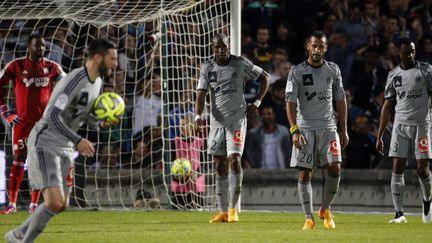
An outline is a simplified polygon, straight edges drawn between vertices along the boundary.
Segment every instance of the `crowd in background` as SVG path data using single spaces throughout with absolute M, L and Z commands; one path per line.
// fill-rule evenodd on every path
M 291 155 L 291 142 L 288 130 L 289 126 L 285 110 L 285 86 L 290 68 L 306 59 L 304 44 L 307 35 L 317 29 L 323 30 L 328 38 L 328 51 L 325 59 L 339 65 L 347 95 L 350 144 L 344 151 L 344 168 L 391 168 L 391 161 L 387 158 L 383 158 L 374 150 L 380 112 L 384 99 L 384 87 L 388 72 L 399 64 L 395 51 L 395 41 L 400 37 L 410 37 L 416 44 L 418 60 L 432 64 L 432 0 L 365 0 L 361 1 L 333 0 L 322 1 L 318 0 L 296 1 L 274 0 L 242 0 L 242 54 L 271 74 L 271 87 L 261 105 L 260 113 L 248 115 L 248 131 L 243 164 L 245 168 L 288 168 Z M 25 55 L 26 43 L 13 40 L 35 30 L 45 37 L 47 45 L 47 57 L 61 64 L 67 72 L 82 65 L 84 58 L 84 47 L 90 37 L 108 35 L 119 45 L 119 66 L 114 75 L 105 85 L 105 91 L 114 91 L 123 95 L 127 105 L 125 117 L 120 125 L 112 130 L 97 132 L 80 131 L 100 144 L 97 166 L 130 166 L 135 169 L 152 165 L 157 167 L 158 161 L 162 161 L 162 126 L 161 88 L 162 72 L 159 67 L 161 53 L 150 37 L 156 28 L 153 22 L 119 27 L 94 28 L 90 25 L 79 26 L 75 23 L 62 20 L 9 21 L 1 20 L 0 25 L 0 44 L 4 50 L 1 62 L 2 67 L 13 58 Z M 201 60 L 181 55 L 184 50 L 176 50 L 174 46 L 168 46 L 170 55 L 178 55 L 183 65 L 171 62 L 173 72 L 178 74 L 173 89 L 186 92 L 173 92 L 170 96 L 173 101 L 168 107 L 170 129 L 167 136 L 172 140 L 178 136 L 182 136 L 179 126 L 184 115 L 193 114 L 194 95 L 192 91 L 197 79 Z M 254 102 L 258 89 L 258 83 L 252 79 L 245 86 L 245 97 L 248 102 Z M 265 153 L 270 148 L 276 146 L 276 153 Z M 384 137 L 388 143 L 390 135 L 390 127 Z M 181 47 L 190 49 L 192 45 L 185 45 Z M 200 31 L 192 28 L 188 31 Z

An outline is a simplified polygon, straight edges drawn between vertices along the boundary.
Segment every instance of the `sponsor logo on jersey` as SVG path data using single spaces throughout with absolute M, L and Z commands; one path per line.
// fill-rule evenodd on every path
M 404 91 L 398 91 L 397 93 L 398 97 L 400 100 L 404 98 L 405 98 L 406 94 L 406 92 Z
M 236 93 L 238 91 L 237 84 L 235 83 L 226 83 L 221 85 L 220 85 L 215 88 L 215 94 L 225 94 Z
M 32 84 L 34 83 L 36 87 L 47 87 L 49 83 L 49 78 L 47 77 L 40 78 L 38 77 L 34 77 L 36 78 L 31 78 L 29 79 L 25 78 L 23 79 L 23 83 L 24 83 L 26 87 L 28 87 Z
M 429 151 L 429 144 L 428 139 L 427 137 L 423 137 L 421 138 L 420 138 L 418 142 L 418 146 L 417 146 L 420 153 L 428 153 Z
M 312 74 L 303 74 L 302 76 L 303 82 L 303 86 L 312 86 L 313 84 L 313 78 Z
M 394 87 L 401 87 L 402 85 L 402 77 L 400 76 L 395 76 L 394 78 L 393 76 L 393 81 Z
M 330 101 L 332 98 L 332 92 L 330 91 L 318 91 L 317 96 L 318 100 L 321 101 Z
M 334 156 L 339 156 L 341 152 L 340 146 L 338 141 L 336 140 L 331 140 L 329 146 L 330 153 Z
M 305 97 L 306 95 L 307 101 L 310 101 L 311 100 L 318 94 L 314 91 L 310 93 L 309 92 L 305 92 Z
M 233 138 L 234 144 L 239 145 L 241 145 L 243 142 L 243 136 L 241 131 L 239 130 L 235 130 L 234 132 L 234 136 Z
M 407 94 L 406 98 L 409 99 L 414 99 L 421 98 L 422 96 L 422 89 L 412 89 L 414 90 L 409 90 L 407 93 Z

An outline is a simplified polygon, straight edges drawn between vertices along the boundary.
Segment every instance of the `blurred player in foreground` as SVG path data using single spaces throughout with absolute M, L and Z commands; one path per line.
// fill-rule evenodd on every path
M 243 173 L 241 166 L 241 158 L 244 147 L 244 141 L 246 133 L 246 111 L 256 111 L 260 104 L 268 88 L 270 80 L 269 74 L 264 71 L 259 67 L 251 63 L 248 59 L 230 54 L 228 37 L 223 34 L 217 34 L 212 39 L 212 49 L 214 57 L 203 64 L 200 70 L 200 76 L 197 88 L 197 96 L 195 106 L 196 115 L 195 118 L 195 124 L 197 128 L 202 128 L 203 122 L 201 118 L 204 107 L 206 92 L 210 91 L 211 106 L 210 129 L 208 140 L 208 153 L 212 155 L 214 160 L 217 172 L 216 181 L 216 190 L 219 213 L 209 222 L 235 222 L 239 221 L 238 215 L 235 207 L 238 202 L 241 190 Z M 253 104 L 246 104 L 244 96 L 244 83 L 249 80 L 259 80 L 261 84 L 257 99 Z
M 73 153 L 75 149 L 83 156 L 92 157 L 95 152 L 93 143 L 77 134 L 77 131 L 86 121 L 88 125 L 106 127 L 114 124 L 99 122 L 91 114 L 94 101 L 98 96 L 102 87 L 102 77 L 110 76 L 117 65 L 117 50 L 114 43 L 106 39 L 94 39 L 87 48 L 87 59 L 85 66 L 73 70 L 57 84 L 49 101 L 47 107 L 41 120 L 35 125 L 30 134 L 28 142 L 29 150 L 29 177 L 32 188 L 42 190 L 44 198 L 44 204 L 39 205 L 34 213 L 18 227 L 4 235 L 7 242 L 33 242 L 43 230 L 51 218 L 68 207 L 70 193 L 73 182 Z
M 417 172 L 423 196 L 423 209 L 422 218 L 424 223 L 432 223 L 432 215 L 430 211 L 431 197 L 431 174 L 429 168 L 429 161 L 432 157 L 432 153 L 430 145 L 430 107 L 432 87 L 432 65 L 425 63 L 416 61 L 415 58 L 416 51 L 414 43 L 408 38 L 403 38 L 397 43 L 399 55 L 401 61 L 400 65 L 391 70 L 388 75 L 385 91 L 385 101 L 382 108 L 376 146 L 378 152 L 384 155 L 384 147 L 382 139 L 385 130 L 394 109 L 395 113 L 393 128 L 389 149 L 389 157 L 393 157 L 393 171 L 391 181 L 391 189 L 394 206 L 396 213 L 394 218 L 388 222 L 393 223 L 406 223 L 407 221 L 404 215 L 403 208 L 404 186 L 405 188 L 404 174 L 407 158 L 415 158 L 417 162 Z
M 28 56 L 15 59 L 6 65 L 4 69 L 0 72 L 0 89 L 11 80 L 13 81 L 16 100 L 16 114 L 8 109 L 3 97 L 1 90 L 0 93 L 0 111 L 3 117 L 12 128 L 13 146 L 13 162 L 9 178 L 9 204 L 0 214 L 12 214 L 17 212 L 16 201 L 17 203 L 18 193 L 24 174 L 24 167 L 27 156 L 27 140 L 30 132 L 34 125 L 42 116 L 47 104 L 55 83 L 65 76 L 60 65 L 43 57 L 45 50 L 44 40 L 41 36 L 35 35 L 30 35 L 27 41 Z M 36 190 L 31 193 L 31 203 L 28 212 L 33 213 L 37 206 L 39 199 L 40 191 Z
M 346 147 L 349 141 L 347 131 L 347 108 L 340 70 L 335 63 L 324 60 L 324 56 L 327 50 L 327 38 L 323 32 L 315 30 L 307 40 L 308 59 L 291 69 L 287 80 L 286 95 L 287 116 L 290 124 L 290 131 L 294 148 L 291 159 L 291 167 L 297 167 L 299 171 L 298 176 L 298 188 L 301 203 L 306 219 L 302 230 L 315 229 L 315 221 L 311 211 L 313 206 L 311 181 L 313 168 L 318 165 L 326 170 L 322 204 L 317 215 L 323 220 L 325 229 L 335 229 L 335 224 L 330 206 L 338 190 L 341 171 L 341 148 Z M 340 128 L 340 138 L 337 131 L 337 121 L 332 101 L 335 100 Z

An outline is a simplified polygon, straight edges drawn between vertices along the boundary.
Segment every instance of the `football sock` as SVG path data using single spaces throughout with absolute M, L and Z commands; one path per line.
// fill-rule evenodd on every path
M 221 176 L 217 175 L 216 178 L 216 195 L 218 206 L 220 212 L 227 212 L 228 210 L 228 193 L 229 185 L 228 176 Z
M 31 194 L 31 203 L 34 204 L 38 204 L 40 195 L 40 191 L 38 190 L 34 190 L 36 191 L 32 191 Z
M 18 195 L 18 191 L 24 176 L 24 162 L 18 161 L 13 161 L 13 163 L 10 174 L 9 179 L 9 193 L 10 193 L 9 197 L 9 201 L 12 203 L 16 203 Z
M 429 201 L 431 198 L 431 190 L 432 186 L 431 181 L 431 173 L 429 173 L 428 177 L 424 178 L 420 178 L 419 176 L 419 181 L 420 185 L 423 195 L 423 200 L 425 201 Z
M 31 220 L 25 233 L 24 237 L 23 242 L 33 242 L 36 238 L 43 230 L 48 223 L 51 218 L 56 214 L 50 210 L 51 209 L 46 208 L 44 204 L 42 204 L 38 206 L 38 207 L 31 218 Z
M 335 196 L 338 191 L 340 179 L 340 176 L 334 177 L 331 176 L 326 173 L 325 174 L 325 179 L 323 196 L 322 209 L 329 209 L 332 202 Z
M 392 200 L 393 198 L 394 207 L 396 211 L 403 211 L 403 196 L 405 184 L 404 179 L 404 174 L 396 174 L 392 173 L 391 184 Z
M 229 185 L 230 193 L 229 204 L 229 208 L 235 208 L 239 200 L 240 195 L 242 187 L 242 184 L 243 172 L 241 168 L 240 171 L 237 173 L 232 170 L 231 170 L 229 178 Z
M 298 184 L 298 188 L 300 199 L 302 206 L 303 211 L 305 215 L 306 219 L 311 218 L 313 219 L 312 211 L 313 211 L 312 207 L 313 203 L 312 198 L 312 189 L 311 182 L 300 182 L 299 180 Z

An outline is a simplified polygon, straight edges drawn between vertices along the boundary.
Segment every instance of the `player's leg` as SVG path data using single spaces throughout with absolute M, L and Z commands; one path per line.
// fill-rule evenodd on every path
M 228 217 L 228 198 L 229 182 L 228 173 L 229 169 L 228 162 L 226 154 L 225 135 L 223 128 L 214 128 L 210 127 L 210 130 L 208 138 L 208 153 L 213 155 L 213 159 L 217 173 L 216 176 L 216 197 L 218 205 L 219 213 L 215 215 L 215 217 L 208 222 L 212 223 L 221 222 L 226 222 Z
M 394 207 L 396 212 L 394 219 L 390 220 L 389 223 L 406 223 L 407 221 L 404 215 L 403 210 L 403 198 L 405 186 L 404 173 L 409 151 L 412 146 L 409 142 L 415 139 L 410 133 L 410 126 L 406 126 L 401 124 L 395 123 L 393 127 L 389 149 L 389 157 L 393 157 L 393 168 L 391 180 L 391 190 Z
M 239 222 L 236 206 L 239 201 L 239 198 L 241 194 L 243 174 L 243 171 L 241 165 L 241 158 L 244 148 L 244 141 L 246 133 L 246 119 L 240 119 L 240 120 L 226 127 L 226 140 L 228 159 L 229 164 L 230 168 L 229 183 L 230 192 L 229 203 L 228 222 Z
M 322 204 L 319 210 L 319 217 L 323 219 L 324 227 L 327 229 L 335 229 L 335 224 L 333 214 L 331 213 L 330 206 L 335 197 L 336 193 L 338 192 L 340 179 L 341 169 L 340 165 L 342 160 L 341 155 L 341 148 L 338 134 L 336 128 L 328 128 L 317 132 L 317 145 L 319 153 L 320 160 L 325 170 L 324 177 L 324 181 L 323 199 Z

